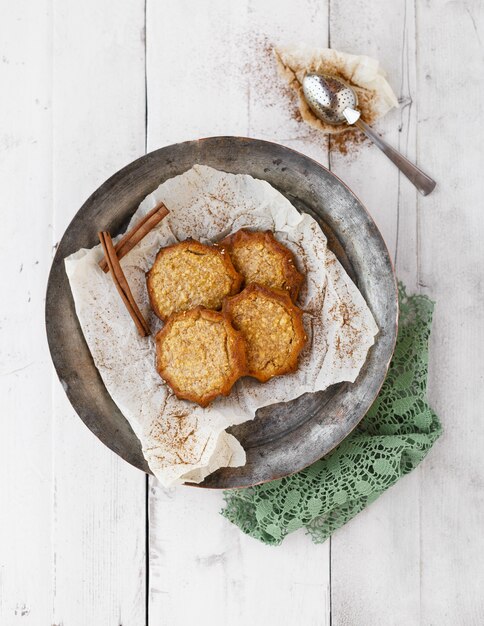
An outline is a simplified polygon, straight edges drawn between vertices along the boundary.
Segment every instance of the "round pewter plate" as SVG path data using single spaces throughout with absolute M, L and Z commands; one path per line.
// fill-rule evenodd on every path
M 380 331 L 355 384 L 341 383 L 321 392 L 305 394 L 293 401 L 259 409 L 254 420 L 230 429 L 247 451 L 247 464 L 238 468 L 223 468 L 210 475 L 200 486 L 215 488 L 245 487 L 297 472 L 327 454 L 355 428 L 373 402 L 384 380 L 395 344 L 398 312 L 396 283 L 393 268 L 384 242 L 376 226 L 362 204 L 336 176 L 312 159 L 285 147 L 265 141 L 235 137 L 214 137 L 165 147 L 140 158 L 111 177 L 85 202 L 68 227 L 58 247 L 49 276 L 46 303 L 46 327 L 51 354 L 58 375 L 69 399 L 81 419 L 102 442 L 128 462 L 145 472 L 149 472 L 139 441 L 125 418 L 109 395 L 94 364 L 77 319 L 74 304 L 64 266 L 64 259 L 81 248 L 90 248 L 98 244 L 97 231 L 108 230 L 113 235 L 122 232 L 141 201 L 164 181 L 189 169 L 195 164 L 204 164 L 226 172 L 248 174 L 267 181 L 289 199 L 299 211 L 308 212 L 318 221 L 328 237 L 330 246 L 359 288 L 374 315 Z

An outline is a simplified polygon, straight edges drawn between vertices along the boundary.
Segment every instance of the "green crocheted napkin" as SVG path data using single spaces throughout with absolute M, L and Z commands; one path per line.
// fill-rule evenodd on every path
M 286 535 L 304 526 L 315 543 L 321 543 L 391 486 L 420 463 L 441 433 L 441 423 L 426 401 L 428 361 L 428 341 L 432 324 L 433 303 L 427 297 L 419 295 L 407 296 L 404 286 L 399 286 L 400 322 L 395 352 L 385 381 L 378 397 L 361 423 L 331 454 L 297 474 L 255 487 L 225 491 L 226 508 L 221 513 L 247 534 L 267 544 L 279 545 Z

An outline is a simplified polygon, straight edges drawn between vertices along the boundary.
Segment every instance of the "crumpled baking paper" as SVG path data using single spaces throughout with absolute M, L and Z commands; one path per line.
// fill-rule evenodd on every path
M 141 441 L 143 452 L 152 471 L 165 486 L 186 482 L 200 482 L 219 467 L 244 465 L 245 452 L 235 437 L 225 432 L 229 426 L 253 419 L 259 407 L 293 399 L 307 392 L 322 390 L 335 383 L 355 380 L 378 330 L 374 320 L 362 296 L 326 244 L 326 238 L 315 220 L 307 214 L 300 214 L 287 199 L 266 182 L 247 175 L 234 175 L 196 164 L 192 169 L 163 183 L 144 200 L 132 218 L 129 228 L 162 200 L 171 213 L 120 261 L 135 299 L 154 332 L 152 337 L 140 337 L 119 296 L 109 273 L 104 274 L 97 265 L 103 254 L 100 245 L 88 250 L 82 249 L 66 259 L 65 264 L 80 324 L 96 365 L 107 389 Z M 156 371 L 154 336 L 162 324 L 150 310 L 145 277 L 160 247 L 192 237 L 206 243 L 216 241 L 243 227 L 273 231 L 278 240 L 292 250 L 307 279 L 300 295 L 299 304 L 304 311 L 304 323 L 308 338 L 297 372 L 262 384 L 248 377 L 239 380 L 228 397 L 218 398 L 205 409 L 187 401 L 177 399 Z
M 309 107 L 304 97 L 302 86 L 303 77 L 308 73 L 313 72 L 338 76 L 352 86 L 358 97 L 358 106 L 362 114 L 362 118 L 365 122 L 370 123 L 383 116 L 391 109 L 398 106 L 398 101 L 391 87 L 385 77 L 385 73 L 376 59 L 362 55 L 354 55 L 327 48 L 313 48 L 303 45 L 276 48 L 274 52 L 280 73 L 298 95 L 299 109 L 303 120 L 315 128 L 329 134 L 338 134 L 348 130 L 348 126 L 344 124 L 339 126 L 329 124 L 316 117 Z

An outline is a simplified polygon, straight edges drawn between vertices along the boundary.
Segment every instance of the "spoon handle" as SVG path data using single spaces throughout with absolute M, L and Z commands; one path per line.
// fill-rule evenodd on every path
M 387 156 L 410 181 L 411 181 L 421 194 L 425 196 L 432 192 L 436 185 L 435 181 L 427 175 L 415 165 L 413 164 L 400 153 L 385 142 L 380 135 L 360 119 L 354 123 L 359 129 L 363 131 L 368 138 L 387 155 Z

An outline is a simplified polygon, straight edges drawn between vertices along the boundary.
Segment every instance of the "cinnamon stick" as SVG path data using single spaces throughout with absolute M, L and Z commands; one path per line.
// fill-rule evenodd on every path
M 166 216 L 169 212 L 163 202 L 160 202 L 143 218 L 117 242 L 114 248 L 118 259 L 123 258 L 129 252 Z M 106 273 L 109 269 L 105 255 L 99 263 L 100 268 Z
M 129 285 L 120 264 L 109 232 L 99 232 L 98 236 L 104 251 L 106 261 L 114 283 L 130 315 L 135 323 L 139 333 L 142 337 L 150 334 L 150 329 L 147 323 L 137 305 L 130 290 Z

